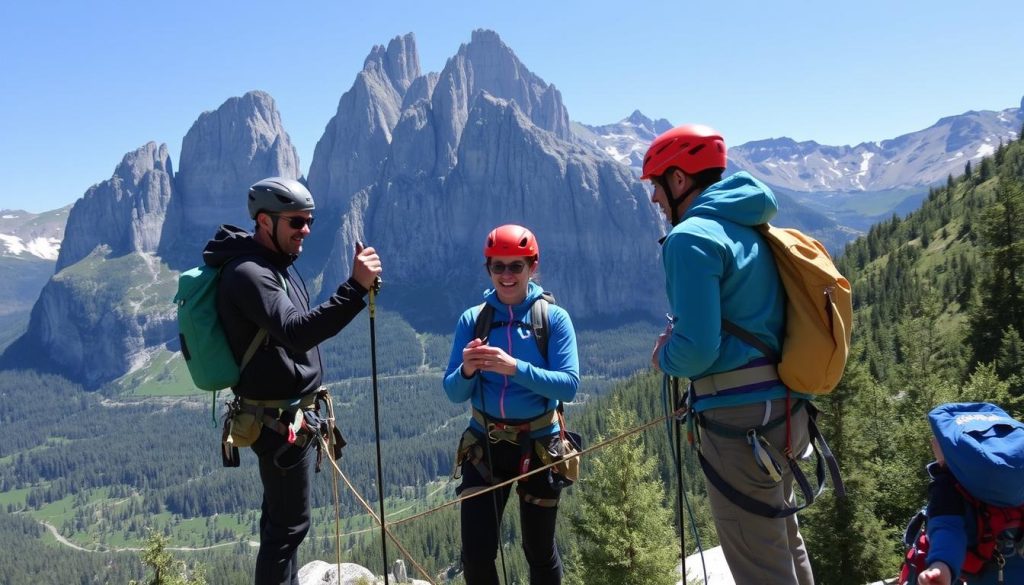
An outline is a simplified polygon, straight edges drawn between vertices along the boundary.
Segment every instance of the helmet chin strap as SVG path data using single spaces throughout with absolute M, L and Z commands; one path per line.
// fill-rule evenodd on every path
M 287 254 L 281 247 L 277 239 L 278 227 L 278 223 L 277 219 L 272 216 L 273 222 L 273 226 L 271 234 L 271 239 L 275 248 L 280 255 L 288 257 L 294 262 L 297 258 L 297 255 Z
M 671 223 L 674 226 L 680 222 L 679 212 L 679 208 L 693 192 L 700 188 L 700 185 L 695 182 L 678 197 L 673 196 L 667 177 L 668 172 L 656 178 L 665 193 L 667 201 L 670 207 Z

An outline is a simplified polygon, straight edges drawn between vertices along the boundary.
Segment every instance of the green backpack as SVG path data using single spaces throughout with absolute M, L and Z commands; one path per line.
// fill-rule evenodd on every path
M 219 390 L 232 387 L 238 383 L 240 375 L 268 334 L 267 329 L 261 328 L 249 345 L 240 363 L 236 362 L 218 316 L 216 299 L 221 268 L 214 268 L 204 264 L 183 272 L 179 277 L 177 294 L 174 299 L 176 305 L 181 351 L 194 384 L 200 389 L 215 392 Z M 286 292 L 288 286 L 279 273 L 275 273 Z

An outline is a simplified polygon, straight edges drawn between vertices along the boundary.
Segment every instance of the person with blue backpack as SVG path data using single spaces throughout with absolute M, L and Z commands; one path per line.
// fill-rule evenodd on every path
M 457 493 L 465 497 L 564 457 L 571 448 L 579 448 L 578 439 L 566 431 L 560 404 L 574 399 L 580 380 L 576 338 L 570 316 L 532 280 L 539 266 L 539 246 L 532 232 L 519 225 L 503 225 L 489 232 L 484 247 L 485 266 L 493 287 L 484 293 L 484 304 L 467 309 L 458 320 L 443 386 L 448 398 L 455 403 L 470 401 L 472 417 L 459 445 L 455 477 L 463 477 Z M 570 468 L 579 461 L 572 457 L 571 462 L 519 481 L 516 490 L 520 500 L 522 542 L 532 585 L 561 584 L 562 564 L 555 540 L 555 528 L 560 490 L 576 478 Z M 497 585 L 499 581 L 495 563 L 499 548 L 500 520 L 511 490 L 511 485 L 461 502 L 462 561 L 466 585 Z
M 1024 524 L 1024 423 L 1013 418 L 996 405 L 985 403 L 951 403 L 938 406 L 929 412 L 928 419 L 933 432 L 932 445 L 936 460 L 928 466 L 930 481 L 924 557 L 924 568 L 907 566 L 900 581 L 920 585 L 949 585 L 955 582 L 989 585 L 1024 584 Z
M 202 252 L 206 265 L 220 269 L 216 310 L 236 362 L 245 364 L 233 389 L 237 398 L 232 410 L 253 423 L 252 449 L 257 454 L 263 490 L 260 523 L 260 544 L 254 578 L 257 585 L 298 585 L 298 549 L 310 527 L 310 474 L 313 464 L 309 423 L 322 385 L 323 367 L 318 345 L 341 331 L 366 305 L 363 299 L 382 270 L 380 258 L 372 247 L 361 248 L 355 252 L 351 276 L 322 304 L 311 308 L 305 286 L 298 287 L 289 269 L 301 253 L 305 238 L 310 235 L 315 205 L 311 194 L 301 182 L 290 178 L 272 177 L 253 184 L 248 192 L 248 211 L 255 224 L 254 234 L 232 225 L 223 225 Z

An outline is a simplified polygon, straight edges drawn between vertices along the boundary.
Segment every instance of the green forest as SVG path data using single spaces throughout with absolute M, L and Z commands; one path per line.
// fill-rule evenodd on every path
M 853 285 L 855 310 L 853 345 L 844 378 L 835 392 L 818 400 L 823 430 L 842 467 L 849 497 L 838 499 L 829 490 L 800 516 L 818 583 L 866 583 L 895 576 L 902 557 L 900 537 L 907 520 L 925 502 L 929 451 L 926 412 L 941 402 L 982 400 L 997 403 L 1020 419 L 1024 412 L 1024 147 L 1016 140 L 932 189 L 918 211 L 880 223 L 845 249 L 836 262 Z M 244 452 L 242 468 L 223 469 L 217 451 L 220 429 L 210 418 L 210 395 L 136 396 L 114 386 L 90 393 L 63 378 L 26 371 L 0 371 L 0 584 L 37 582 L 125 584 L 146 577 L 141 550 L 154 533 L 167 539 L 167 551 L 191 566 L 202 566 L 209 584 L 248 584 L 254 562 L 260 493 L 252 455 Z M 677 523 L 676 477 L 667 423 L 657 425 L 584 459 L 582 481 L 563 494 L 559 537 L 570 583 L 603 583 L 593 564 L 606 556 L 610 533 L 652 553 L 628 568 L 637 576 L 678 563 L 678 532 L 663 529 Z M 448 480 L 456 438 L 466 424 L 465 406 L 448 403 L 439 385 L 451 338 L 417 333 L 396 316 L 384 312 L 378 318 L 384 494 L 389 520 L 395 521 L 453 498 L 455 483 Z M 566 410 L 569 424 L 589 446 L 665 415 L 664 380 L 643 368 L 662 324 L 640 323 L 602 331 L 580 331 L 580 352 L 584 377 L 580 399 Z M 340 465 L 363 495 L 375 503 L 375 457 L 365 317 L 322 349 L 340 423 L 349 444 Z M 457 509 L 452 508 L 394 527 L 394 534 L 435 579 L 457 581 L 459 546 Z M 382 573 L 379 534 L 352 495 L 343 491 L 340 506 L 343 558 Z M 690 448 L 683 446 L 681 480 L 692 511 L 686 513 L 685 551 L 716 544 L 700 472 Z M 302 561 L 335 560 L 334 514 L 330 468 L 314 481 L 316 514 L 312 531 L 301 551 Z M 513 502 L 503 522 L 504 558 L 510 583 L 527 583 Z M 623 517 L 639 518 L 613 530 L 597 504 L 608 500 L 609 478 L 623 469 L 622 482 L 636 491 L 619 504 Z M 58 543 L 49 526 L 76 547 Z

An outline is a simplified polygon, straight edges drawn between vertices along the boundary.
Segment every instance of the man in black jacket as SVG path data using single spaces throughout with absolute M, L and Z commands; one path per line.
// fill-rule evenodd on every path
M 265 424 L 251 449 L 257 454 L 264 492 L 260 525 L 261 542 L 255 570 L 255 585 L 298 585 L 298 548 L 310 526 L 310 469 L 312 465 L 312 439 L 298 440 L 288 434 L 289 428 L 297 428 L 304 409 L 310 408 L 322 383 L 323 368 L 318 344 L 337 334 L 366 306 L 363 298 L 381 272 L 381 261 L 373 248 L 359 248 L 355 252 L 351 277 L 325 302 L 310 309 L 308 294 L 291 277 L 288 269 L 301 253 L 304 238 L 310 234 L 314 201 L 308 189 L 297 180 L 272 176 L 253 185 L 248 192 L 248 211 L 256 225 L 253 235 L 231 225 L 223 225 L 202 252 L 205 264 L 221 268 L 217 303 L 219 316 L 234 354 L 239 363 L 261 328 L 268 334 L 245 367 L 233 391 L 249 409 L 262 409 L 263 416 L 281 421 L 280 425 Z

